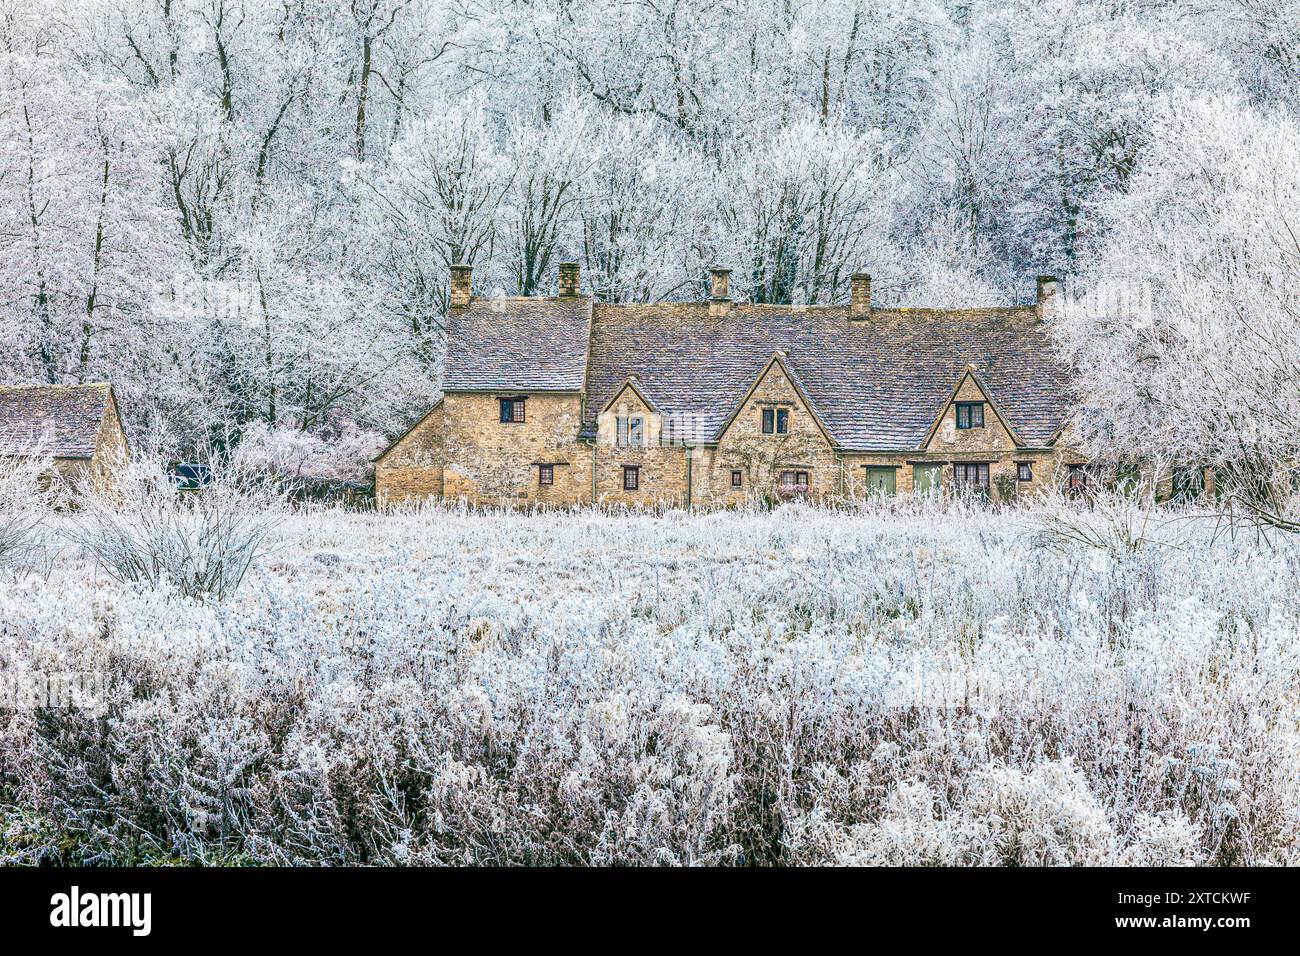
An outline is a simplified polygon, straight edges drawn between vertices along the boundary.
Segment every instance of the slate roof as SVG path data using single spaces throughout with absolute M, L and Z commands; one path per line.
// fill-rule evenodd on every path
M 847 306 L 810 307 L 798 312 L 787 306 L 735 304 L 725 317 L 709 317 L 707 302 L 608 305 L 589 298 L 479 298 L 449 316 L 444 391 L 586 391 L 583 437 L 595 436 L 597 415 L 633 375 L 640 391 L 666 415 L 663 438 L 712 441 L 776 351 L 841 449 L 852 451 L 904 451 L 917 449 L 969 364 L 1026 446 L 1048 445 L 1065 419 L 1067 378 L 1033 306 L 953 310 L 931 309 L 875 309 L 867 320 L 850 321 Z
M 1053 356 L 1046 334 L 1032 306 L 964 310 L 876 309 L 867 320 L 849 321 L 847 307 L 811 307 L 799 313 L 785 306 L 735 304 L 726 317 L 710 318 L 706 303 L 613 306 L 596 303 L 593 313 L 584 435 L 595 434 L 595 416 L 630 374 L 667 415 L 680 415 L 687 424 L 665 429 L 665 437 L 686 432 L 703 441 L 716 440 L 719 430 L 776 351 L 784 352 L 784 364 L 809 397 L 839 446 L 847 450 L 917 450 L 969 363 L 1026 445 L 1047 445 L 1066 416 L 1066 373 Z
M 80 385 L 34 385 L 0 386 L 0 454 L 20 454 L 37 447 L 46 454 L 60 458 L 90 458 L 94 456 L 96 442 L 112 388 L 106 383 Z
M 592 313 L 592 298 L 516 297 L 497 299 L 476 297 L 467 308 L 450 310 L 447 322 L 447 346 L 443 384 L 443 391 L 517 390 L 524 391 L 581 391 L 584 386 Z

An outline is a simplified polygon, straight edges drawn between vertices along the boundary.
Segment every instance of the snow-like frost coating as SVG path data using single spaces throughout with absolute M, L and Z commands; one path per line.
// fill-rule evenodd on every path
M 88 672 L 104 675 L 103 709 L 0 709 L 0 852 L 5 860 L 392 863 L 1296 864 L 1299 778 L 1300 554 L 1290 539 L 1214 538 L 1191 521 L 1177 546 L 1151 544 L 1132 553 L 1041 545 L 1037 513 L 951 508 L 837 511 L 791 506 L 769 513 L 478 513 L 452 508 L 389 514 L 307 511 L 280 520 L 277 547 L 224 603 L 111 581 L 71 549 L 40 574 L 6 570 L 0 580 L 0 674 Z

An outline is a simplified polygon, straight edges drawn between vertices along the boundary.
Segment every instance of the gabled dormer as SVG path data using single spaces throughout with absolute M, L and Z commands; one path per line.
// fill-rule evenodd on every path
M 967 365 L 959 375 L 950 393 L 938 411 L 919 448 L 927 452 L 951 452 L 1012 450 L 1023 445 L 990 390 L 982 381 L 974 365 Z
M 663 420 L 661 410 L 646 393 L 635 375 L 628 377 L 597 415 L 597 441 L 600 445 L 623 447 L 655 447 L 661 443 Z
M 772 354 L 747 391 L 719 429 L 717 439 L 720 443 L 728 436 L 760 441 L 780 441 L 788 439 L 818 440 L 833 448 L 836 443 L 806 389 L 793 369 L 785 352 L 778 350 Z

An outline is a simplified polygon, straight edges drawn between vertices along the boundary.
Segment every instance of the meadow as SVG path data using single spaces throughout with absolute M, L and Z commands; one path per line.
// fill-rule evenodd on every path
M 1300 549 L 1291 538 L 1228 533 L 1208 515 L 1000 509 L 939 502 L 839 509 L 802 506 L 714 513 L 581 511 L 520 514 L 440 506 L 393 513 L 314 509 L 276 512 L 239 585 L 220 595 L 187 593 L 172 580 L 116 574 L 102 547 L 105 529 L 75 514 L 43 522 L 46 559 L 0 569 L 0 671 L 9 694 L 65 674 L 94 676 L 72 705 L 13 700 L 0 710 L 0 861 L 7 863 L 390 864 L 956 864 L 961 865 L 1292 864 L 1300 859 Z

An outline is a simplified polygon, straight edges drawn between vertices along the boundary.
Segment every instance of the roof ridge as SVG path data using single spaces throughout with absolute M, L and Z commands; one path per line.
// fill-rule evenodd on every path
M 38 389 L 53 390 L 65 390 L 95 388 L 112 388 L 111 383 L 106 381 L 100 382 L 72 383 L 26 383 L 0 384 L 0 390 Z

